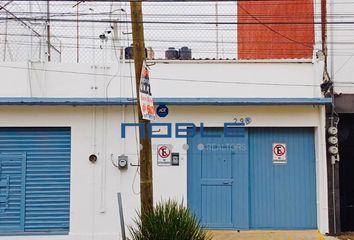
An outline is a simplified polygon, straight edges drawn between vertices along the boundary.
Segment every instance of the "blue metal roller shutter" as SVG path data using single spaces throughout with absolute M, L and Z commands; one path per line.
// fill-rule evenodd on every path
M 26 162 L 25 164 L 26 157 L 24 153 L 22 154 L 0 154 L 0 231 L 4 232 L 13 231 L 24 231 L 24 210 L 22 207 L 24 204 L 25 188 L 24 190 L 25 182 L 25 170 Z
M 26 169 L 24 174 L 26 175 L 24 205 L 21 206 L 21 210 L 24 211 L 24 232 L 69 232 L 70 187 L 70 163 L 71 141 L 71 133 L 70 128 L 0 128 L 0 152 L 4 154 L 22 153 L 26 153 Z

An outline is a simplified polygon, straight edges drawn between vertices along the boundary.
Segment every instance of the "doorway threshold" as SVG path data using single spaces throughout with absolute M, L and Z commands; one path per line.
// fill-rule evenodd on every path
M 234 230 L 236 231 L 226 230 L 209 230 L 213 237 L 212 240 L 323 240 L 326 238 L 317 230 L 248 230 L 240 231 Z

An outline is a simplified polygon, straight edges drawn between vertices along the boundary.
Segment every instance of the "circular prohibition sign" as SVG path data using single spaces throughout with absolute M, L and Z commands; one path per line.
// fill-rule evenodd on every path
M 169 157 L 171 153 L 170 149 L 166 146 L 162 146 L 158 149 L 158 153 L 161 158 L 167 158 Z
M 274 146 L 273 151 L 275 155 L 279 157 L 283 156 L 286 152 L 285 146 L 280 144 L 278 144 Z

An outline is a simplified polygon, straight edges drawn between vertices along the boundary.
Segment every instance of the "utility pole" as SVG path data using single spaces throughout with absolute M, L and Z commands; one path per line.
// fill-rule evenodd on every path
M 144 120 L 141 112 L 139 99 L 140 95 L 140 85 L 141 73 L 145 57 L 144 31 L 143 26 L 142 5 L 142 1 L 132 0 L 130 1 L 131 15 L 132 28 L 133 40 L 133 49 L 135 69 L 136 85 L 137 107 L 138 115 L 140 124 L 143 124 L 144 128 L 144 136 L 140 136 L 140 189 L 141 211 L 142 216 L 149 210 L 153 208 L 153 186 L 152 179 L 153 181 L 152 172 L 152 153 L 151 140 L 148 129 L 149 120 Z

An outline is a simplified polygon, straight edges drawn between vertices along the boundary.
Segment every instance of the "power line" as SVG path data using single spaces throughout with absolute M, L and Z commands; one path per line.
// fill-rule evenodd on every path
M 179 82 L 196 83 L 206 83 L 221 84 L 242 85 L 246 85 L 269 86 L 282 86 L 303 87 L 319 87 L 319 84 L 304 84 L 282 83 L 275 83 L 253 82 L 230 81 L 212 81 L 196 79 L 189 79 L 167 78 L 153 78 L 155 77 L 151 78 L 154 80 L 169 81 Z M 17 67 L 13 66 L 6 66 L 0 65 L 0 68 L 19 69 L 26 70 L 30 70 L 50 72 L 60 73 L 73 74 L 83 75 L 96 76 L 119 77 L 130 79 L 131 79 L 131 76 L 125 75 L 119 75 L 103 74 L 83 72 L 70 71 L 56 70 L 45 69 L 35 68 Z M 348 85 L 353 85 L 354 83 L 354 82 L 335 82 L 337 86 L 346 87 L 352 87 L 350 86 L 345 86 Z M 337 85 L 339 84 L 337 83 L 341 84 L 343 85 Z
M 257 22 L 227 22 L 218 22 L 218 24 L 223 25 L 265 25 L 263 24 L 274 25 L 320 25 L 322 22 L 304 21 L 300 21 L 296 22 L 290 21 L 275 22 L 271 21 Z M 132 23 L 131 21 L 121 20 L 99 19 L 100 20 L 84 19 L 74 19 L 56 18 L 51 19 L 51 21 L 56 22 L 75 22 L 79 21 L 81 23 L 93 23 L 91 22 L 100 23 L 121 23 L 123 24 Z M 139 23 L 148 24 L 167 24 L 174 25 L 178 24 L 185 25 L 214 25 L 217 23 L 214 21 L 143 21 Z M 48 20 L 47 18 L 23 17 L 13 18 L 15 17 L 0 17 L 0 20 L 14 20 L 31 21 L 44 22 Z M 354 21 L 344 21 L 330 22 L 329 20 L 328 25 L 350 25 L 354 24 Z
M 152 31 L 148 33 L 147 41 L 153 45 L 160 42 L 164 42 L 162 46 L 166 45 L 166 41 L 176 44 L 181 43 L 191 44 L 193 48 L 193 53 L 214 53 L 213 49 L 208 46 L 195 46 L 198 44 L 207 44 L 212 42 L 206 39 L 202 39 L 202 37 L 198 37 L 197 35 L 205 36 L 201 34 L 197 34 L 193 36 L 188 37 L 193 40 L 164 37 L 158 38 L 156 33 L 153 30 L 159 31 L 163 31 L 163 28 L 169 30 L 171 24 L 163 20 L 155 22 L 161 22 L 165 24 L 161 26 L 154 23 L 147 26 L 146 28 Z M 176 30 L 179 28 L 185 31 L 187 27 L 191 31 L 195 31 L 194 27 L 197 23 L 199 29 L 210 28 L 209 26 L 216 23 L 213 21 L 194 21 L 193 19 L 197 17 L 201 20 L 210 16 L 214 16 L 211 14 L 193 14 L 189 17 L 189 21 L 182 21 L 181 17 L 187 17 L 189 14 L 174 14 L 152 13 L 147 13 L 146 16 L 151 19 L 155 18 L 158 20 L 158 18 L 172 17 L 179 18 L 173 21 L 173 29 Z M 97 23 L 100 27 L 103 24 L 118 22 L 118 20 L 112 21 L 112 17 L 120 17 L 122 7 L 112 11 L 112 7 L 110 12 L 102 12 L 97 12 L 98 16 L 82 12 L 79 15 L 83 17 L 93 16 L 93 19 L 82 19 L 82 28 L 88 27 L 83 23 Z M 208 6 L 213 6 L 214 1 L 144 1 L 145 5 L 153 7 L 159 5 L 163 7 L 176 6 L 182 7 L 187 5 L 197 7 L 201 5 Z M 277 5 L 291 2 L 291 4 L 307 4 L 308 1 L 301 0 L 283 1 L 276 0 L 266 1 L 261 0 L 257 1 L 242 1 L 242 2 L 254 5 L 263 5 L 267 4 L 272 5 Z M 288 26 L 294 26 L 294 22 L 286 20 L 282 21 L 274 20 L 273 21 L 278 23 L 276 31 L 286 36 L 286 31 L 290 31 L 290 27 L 287 30 Z M 242 24 L 244 20 L 235 23 L 237 15 L 235 14 L 226 14 L 226 13 L 219 16 L 224 16 L 226 20 L 230 17 L 235 18 L 235 21 L 224 21 L 225 23 L 224 28 L 230 26 L 228 30 L 236 33 L 236 29 L 231 29 L 234 24 Z M 236 51 L 234 47 L 231 47 L 227 44 L 237 44 L 242 42 L 238 41 L 230 41 L 228 37 L 224 36 L 225 41 L 222 42 L 227 46 L 224 53 L 229 54 L 234 54 L 236 57 Z M 53 29 L 58 28 L 64 28 L 65 22 L 61 19 L 68 17 L 68 22 L 77 21 L 68 16 L 56 17 L 57 21 L 52 24 Z M 101 7 L 106 7 L 106 5 L 102 5 L 98 3 L 106 4 L 109 2 L 112 6 L 113 1 L 86 1 L 83 6 L 87 5 L 96 6 L 97 3 Z M 272 15 L 262 14 L 252 14 L 256 17 L 263 18 L 260 24 L 272 24 L 272 22 L 268 23 L 266 20 Z M 65 6 L 72 7 L 72 2 L 65 2 L 53 1 L 52 5 L 55 9 L 55 6 Z M 280 46 L 284 41 L 276 41 L 279 47 L 271 48 L 263 48 L 262 51 L 272 51 L 276 52 L 282 48 Z M 236 6 L 237 1 L 217 1 L 221 4 L 225 4 L 228 6 Z M 352 49 L 346 47 L 340 49 L 344 52 L 336 52 L 336 55 L 346 55 L 351 53 L 343 51 Z M 332 21 L 335 22 L 336 29 L 339 28 L 352 25 L 339 25 L 344 23 L 344 21 Z M 352 44 L 352 41 L 346 41 L 333 42 L 332 45 Z M 299 23 L 297 29 L 306 29 L 307 23 L 298 21 Z M 106 13 L 110 13 L 109 21 L 103 21 L 107 18 L 99 19 L 100 17 Z M 156 52 L 163 52 L 167 49 L 163 47 L 153 47 Z M 54 11 L 51 11 L 57 14 L 77 14 L 73 12 Z M 63 43 L 62 45 L 63 49 L 72 48 L 72 44 L 68 43 Z M 126 12 L 124 15 L 126 18 L 125 25 L 132 23 L 127 19 L 130 14 Z M 40 18 L 36 16 L 31 18 L 33 18 L 40 22 L 45 22 L 45 18 Z M 86 44 L 80 49 L 97 49 Z M 36 13 L 36 12 L 32 12 L 16 11 L 16 13 L 24 14 L 29 13 Z M 352 13 L 343 13 L 343 17 L 351 17 Z M 65 36 L 61 35 L 60 38 L 69 39 L 74 39 L 70 36 Z M 245 41 L 248 43 L 262 43 L 266 44 L 266 42 Z M 341 17 L 339 13 L 331 15 L 335 19 L 337 17 Z M 38 15 L 43 14 L 46 12 L 37 11 Z M 272 17 L 282 17 L 281 14 L 277 15 L 273 15 Z M 27 42 L 27 41 L 19 43 L 24 46 Z M 349 2 L 336 2 L 335 4 L 347 3 Z M 110 46 L 104 48 L 107 49 L 115 49 Z M 129 3 L 129 1 L 115 1 L 120 2 Z M 346 27 L 347 31 L 351 31 L 350 27 Z M 288 41 L 296 42 L 296 39 L 292 39 Z M 247 52 L 253 52 L 256 50 L 247 50 Z M 119 10 L 119 14 L 113 13 Z M 304 12 L 298 15 L 304 16 Z M 19 2 L 29 2 L 27 1 L 16 1 Z M 242 18 L 247 16 L 237 16 Z M 233 35 L 231 39 L 236 39 Z M 244 24 L 250 24 L 248 21 Z M 310 44 L 305 42 L 304 43 L 305 45 Z M 282 56 L 281 53 L 276 56 Z M 186 36 L 184 32 L 182 36 Z M 120 23 L 124 23 L 121 20 Z M 189 23 L 193 21 L 193 24 Z M 62 30 L 56 30 L 61 32 Z M 89 39 L 95 39 L 94 37 Z M 66 25 L 70 27 L 67 23 Z M 314 14 L 315 18 L 316 14 Z
M 256 82 L 252 82 L 230 81 L 215 81 L 211 80 L 211 81 L 206 80 L 194 79 L 189 79 L 167 78 L 157 78 L 153 77 L 150 79 L 165 81 L 185 82 L 194 83 L 204 83 L 225 84 L 248 85 L 271 86 L 283 86 L 306 87 L 316 87 L 320 85 L 318 84 L 302 84 L 282 83 L 272 83 Z M 124 75 L 120 75 L 102 74 L 83 72 L 72 71 L 56 70 L 47 69 L 35 68 L 29 68 L 12 66 L 8 66 L 0 65 L 0 68 L 17 69 L 40 71 L 49 72 L 61 73 L 70 74 L 86 75 L 91 76 L 97 76 L 116 77 L 120 77 L 129 79 L 132 77 L 130 76 Z
M 41 37 L 41 34 L 36 31 L 33 27 L 25 22 L 19 18 L 14 14 L 6 8 L 5 8 L 11 1 L 8 2 L 8 3 L 4 5 L 0 5 L 0 10 L 4 10 L 4 11 L 12 16 L 14 20 L 18 21 L 27 28 L 31 30 L 37 37 Z M 47 38 L 47 42 L 49 46 L 58 52 L 60 51 L 48 41 L 48 39 Z M 48 17 L 46 21 L 48 23 L 50 19 Z M 49 54 L 48 56 L 50 56 Z
M 309 45 L 302 42 L 300 42 L 287 36 L 283 34 L 278 31 L 274 30 L 272 27 L 268 26 L 268 24 L 263 22 L 256 17 L 254 16 L 241 5 L 239 5 L 237 6 L 243 10 L 243 11 L 257 22 L 261 24 L 269 30 L 274 33 L 294 43 L 304 46 L 304 47 L 312 49 L 313 47 L 313 43 Z
M 207 14 L 180 14 L 172 13 L 168 14 L 160 13 L 144 13 L 144 17 L 172 18 L 179 17 L 191 17 L 195 18 L 206 17 L 212 17 L 216 15 L 211 13 Z M 253 16 L 262 17 L 273 17 L 271 18 L 278 17 L 290 18 L 303 17 L 320 17 L 320 14 L 316 14 L 305 12 L 296 12 L 295 14 L 290 16 L 288 15 L 283 15 L 280 13 L 263 14 L 257 13 L 259 14 L 253 14 Z M 118 13 L 114 14 L 111 12 L 99 12 L 93 13 L 85 11 L 85 12 L 81 11 L 83 12 L 79 12 L 79 16 L 90 16 L 88 17 L 96 16 L 100 16 L 104 15 L 105 16 L 109 14 L 116 17 L 121 16 Z M 56 12 L 51 14 L 50 17 L 53 17 L 60 16 L 58 17 L 75 16 L 78 14 L 73 11 L 68 12 Z M 354 13 L 331 13 L 326 16 L 331 17 L 341 17 L 339 18 L 348 17 L 353 17 Z M 43 10 L 42 12 L 12 11 L 13 13 L 26 15 L 29 14 L 39 14 L 37 17 L 46 16 L 46 14 Z M 238 16 L 244 17 L 248 15 L 239 15 L 228 13 L 230 14 L 218 14 L 219 17 L 230 17 L 234 18 Z M 125 9 L 117 9 L 113 11 L 113 12 L 117 12 Z M 131 14 L 127 13 L 128 17 Z
M 189 3 L 212 2 L 216 2 L 216 0 L 117 0 L 113 2 L 119 3 L 117 2 L 126 3 L 134 2 L 151 3 L 176 3 L 174 2 L 183 3 Z M 282 0 L 217 0 L 217 2 L 282 2 Z M 103 3 L 108 2 L 112 2 L 112 0 L 86 0 L 82 2 L 88 3 L 92 3 L 92 2 L 96 3 L 100 2 Z M 303 2 L 305 0 L 285 0 L 288 2 L 297 2 L 301 1 Z M 63 2 L 63 0 L 48 0 L 51 2 Z M 29 0 L 14 0 L 14 2 L 22 2 L 27 1 Z M 38 2 L 45 1 L 47 0 L 37 0 Z M 76 2 L 71 0 L 66 2 Z

